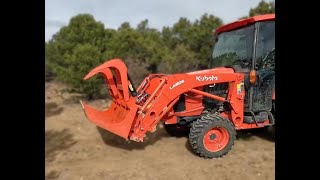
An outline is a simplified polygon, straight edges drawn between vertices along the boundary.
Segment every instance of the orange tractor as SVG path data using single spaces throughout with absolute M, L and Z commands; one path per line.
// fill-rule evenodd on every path
M 87 118 L 96 125 L 128 140 L 142 142 L 147 132 L 155 132 L 159 121 L 163 122 L 167 130 L 172 134 L 189 133 L 189 142 L 195 153 L 203 158 L 218 158 L 228 153 L 234 144 L 237 130 L 257 128 L 275 125 L 274 111 L 275 107 L 275 71 L 274 67 L 275 41 L 275 14 L 255 16 L 219 27 L 215 32 L 215 43 L 209 69 L 180 74 L 149 74 L 136 90 L 129 77 L 126 65 L 119 59 L 110 60 L 95 68 L 85 76 L 85 80 L 97 74 L 102 74 L 113 100 L 111 106 L 103 111 L 97 110 L 86 104 L 81 102 Z

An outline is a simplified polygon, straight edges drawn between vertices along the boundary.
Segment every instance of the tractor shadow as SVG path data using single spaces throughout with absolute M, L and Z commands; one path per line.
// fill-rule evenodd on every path
M 170 137 L 165 130 L 165 129 L 158 126 L 157 129 L 157 131 L 153 133 L 149 133 L 145 134 L 148 135 L 145 137 L 143 142 L 137 142 L 129 140 L 127 141 L 121 137 L 116 135 L 97 126 L 97 129 L 102 139 L 106 145 L 111 146 L 130 151 L 133 150 L 143 150 L 148 146 L 150 146 L 154 144 L 162 138 L 169 137 Z
M 275 138 L 274 127 L 264 127 L 266 128 L 253 129 L 249 129 L 237 131 L 237 139 L 239 139 L 243 140 L 248 141 L 252 140 L 254 136 L 259 137 L 266 140 L 273 142 L 275 142 Z
M 143 150 L 148 146 L 150 146 L 154 144 L 163 138 L 173 137 L 167 133 L 165 129 L 166 128 L 160 127 L 158 125 L 157 131 L 153 133 L 147 133 L 147 135 L 144 139 L 144 142 L 127 141 L 121 137 L 118 136 L 97 126 L 98 127 L 96 127 L 103 141 L 106 145 L 130 151 L 135 150 Z M 270 141 L 274 142 L 274 138 L 273 134 L 265 130 L 253 130 L 255 131 L 249 130 L 242 130 L 238 132 L 237 133 L 237 140 L 240 139 L 249 141 L 252 140 L 252 137 L 257 136 Z M 186 140 L 185 146 L 189 152 L 195 155 L 193 150 L 189 143 L 188 139 L 188 135 L 185 135 L 181 136 L 174 136 L 177 138 L 185 138 Z
M 73 146 L 76 142 L 74 139 L 74 135 L 71 133 L 69 129 L 64 129 L 60 131 L 50 130 L 46 130 L 45 133 L 45 158 L 46 162 L 49 162 L 54 161 L 56 156 L 59 152 L 64 151 L 68 149 Z

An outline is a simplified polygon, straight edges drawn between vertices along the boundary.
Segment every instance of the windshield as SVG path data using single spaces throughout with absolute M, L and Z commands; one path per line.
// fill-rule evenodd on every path
M 249 62 L 251 62 L 252 56 L 253 43 L 254 35 L 254 25 L 251 25 L 246 27 L 239 29 L 227 32 L 224 32 L 218 35 L 217 37 L 212 56 L 212 63 L 213 67 L 216 67 L 229 66 L 237 63 L 237 60 L 245 60 L 248 62 L 245 66 L 250 66 Z

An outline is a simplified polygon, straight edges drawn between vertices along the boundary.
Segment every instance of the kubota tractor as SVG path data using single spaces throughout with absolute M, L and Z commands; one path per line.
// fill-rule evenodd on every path
M 189 142 L 195 153 L 202 157 L 209 158 L 221 157 L 230 151 L 236 138 L 236 130 L 256 128 L 261 128 L 275 124 L 274 114 L 275 106 L 275 71 L 274 67 L 275 39 L 275 14 L 269 14 L 252 17 L 225 25 L 215 30 L 215 43 L 209 69 L 180 74 L 149 74 L 136 90 L 130 81 L 126 65 L 119 59 L 110 60 L 95 68 L 85 76 L 85 80 L 99 73 L 103 75 L 110 93 L 113 99 L 111 106 L 103 111 L 96 110 L 83 102 L 81 102 L 87 118 L 96 125 L 128 140 L 142 142 L 147 132 L 155 132 L 157 125 L 161 120 L 169 132 L 176 133 L 189 130 Z

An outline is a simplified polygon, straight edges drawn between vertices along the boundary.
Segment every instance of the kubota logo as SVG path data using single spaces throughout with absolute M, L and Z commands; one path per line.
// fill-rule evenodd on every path
M 184 83 L 184 80 L 181 80 L 177 82 L 170 87 L 170 91 L 171 90 L 176 87 Z
M 196 80 L 201 81 L 213 81 L 218 80 L 218 77 L 213 75 L 211 76 L 207 77 L 209 76 L 196 76 Z

